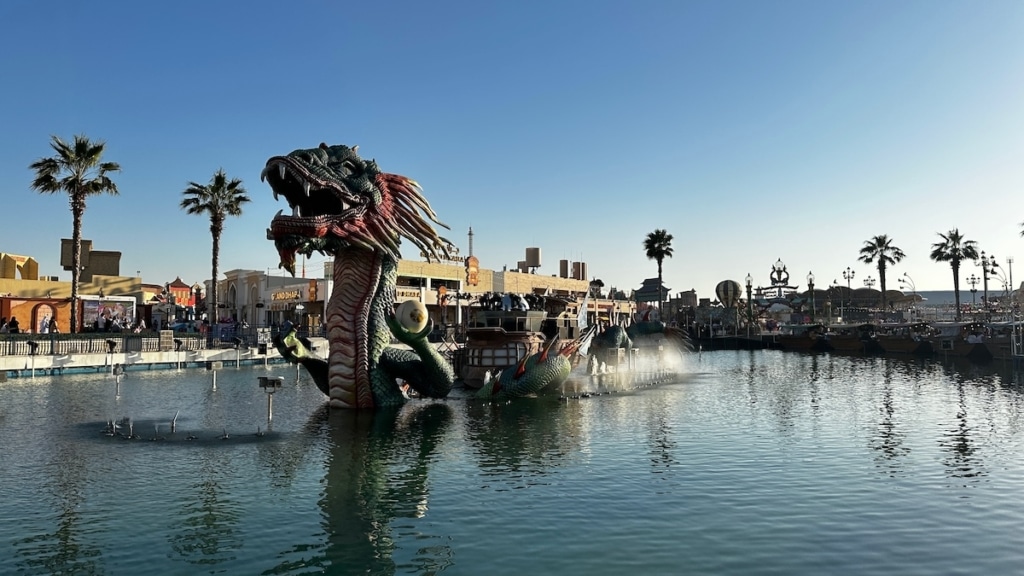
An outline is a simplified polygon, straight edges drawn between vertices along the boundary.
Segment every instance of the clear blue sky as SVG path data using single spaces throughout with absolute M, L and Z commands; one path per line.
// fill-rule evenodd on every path
M 122 273 L 160 284 L 179 276 L 189 284 L 210 277 L 209 222 L 177 208 L 189 180 L 206 183 L 218 168 L 243 181 L 253 201 L 225 225 L 219 269 L 276 269 L 276 254 L 263 230 L 281 207 L 258 177 L 268 157 L 325 142 L 356 145 L 384 169 L 416 179 L 464 253 L 469 226 L 475 231 L 474 251 L 486 268 L 514 267 L 529 246 L 543 249 L 542 274 L 557 274 L 559 259 L 588 262 L 590 275 L 628 291 L 656 273 L 656 264 L 645 257 L 641 242 L 656 227 L 674 234 L 674 257 L 664 262 L 666 286 L 711 298 L 718 281 L 753 274 L 756 284 L 767 284 L 771 265 L 781 258 L 799 284 L 810 270 L 824 287 L 850 265 L 856 272 L 853 286 L 878 273 L 856 259 L 864 240 L 887 233 L 908 257 L 889 272 L 889 288 L 906 271 L 920 290 L 952 289 L 951 268 L 927 258 L 938 233 L 955 227 L 1001 261 L 1024 252 L 1024 3 L 1018 0 L 956 1 L 682 1 L 350 2 L 322 1 L 168 2 L 7 0 L 0 4 L 0 79 L 1 251 L 35 256 L 43 274 L 71 275 L 59 269 L 59 239 L 72 233 L 66 196 L 42 196 L 30 190 L 30 162 L 51 154 L 49 136 L 85 135 L 107 143 L 106 159 L 120 163 L 119 196 L 90 199 L 83 231 L 99 250 L 122 250 Z M 307 263 L 308 275 L 321 273 L 322 258 Z M 1024 260 L 1018 260 L 1015 282 L 1024 281 Z M 961 277 L 981 272 L 968 264 Z M 408 241 L 405 257 L 417 257 Z

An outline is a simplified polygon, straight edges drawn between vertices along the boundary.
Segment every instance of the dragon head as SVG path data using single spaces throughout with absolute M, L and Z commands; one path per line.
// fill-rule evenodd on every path
M 440 222 L 421 192 L 418 183 L 403 176 L 381 172 L 375 161 L 362 159 L 357 153 L 358 147 L 322 144 L 317 148 L 296 150 L 284 156 L 274 156 L 268 160 L 260 177 L 272 188 L 276 200 L 283 196 L 291 208 L 291 215 L 285 215 L 282 210 L 274 217 L 267 232 L 268 239 L 273 240 L 280 256 L 280 265 L 295 276 L 295 254 L 311 255 L 313 251 L 334 255 L 341 249 L 356 248 L 382 252 L 396 261 L 400 258 L 399 248 L 401 237 L 409 239 L 429 258 L 441 259 L 449 257 L 451 243 L 437 234 L 433 224 L 449 228 Z

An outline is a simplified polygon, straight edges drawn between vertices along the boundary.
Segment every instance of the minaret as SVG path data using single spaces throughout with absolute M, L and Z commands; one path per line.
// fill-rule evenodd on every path
M 468 253 L 467 257 L 469 256 L 473 256 L 473 235 L 474 237 L 473 231 L 471 226 L 468 233 Z

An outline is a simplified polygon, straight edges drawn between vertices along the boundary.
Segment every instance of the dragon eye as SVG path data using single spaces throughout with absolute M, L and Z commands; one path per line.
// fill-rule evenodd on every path
M 355 173 L 357 169 L 354 163 L 350 160 L 346 160 L 341 163 L 340 170 L 341 174 L 346 177 L 350 176 Z

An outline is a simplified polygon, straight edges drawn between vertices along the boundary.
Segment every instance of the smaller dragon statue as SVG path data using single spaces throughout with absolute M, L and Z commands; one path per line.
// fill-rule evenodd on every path
M 500 401 L 515 398 L 535 395 L 544 391 L 555 389 L 565 382 L 571 371 L 578 351 L 592 335 L 592 331 L 566 345 L 560 350 L 553 353 L 558 338 L 551 338 L 541 351 L 529 356 L 525 356 L 515 365 L 503 370 L 486 382 L 476 393 L 477 398 Z
M 692 346 L 685 332 L 677 328 L 667 326 L 664 322 L 648 320 L 645 316 L 644 320 L 637 321 L 626 327 L 615 325 L 609 327 L 593 338 L 589 351 L 591 355 L 600 362 L 608 364 L 613 363 L 613 355 L 618 349 L 628 350 L 632 348 L 639 342 L 645 343 L 653 339 L 664 338 L 675 349 L 681 351 L 691 350 Z

